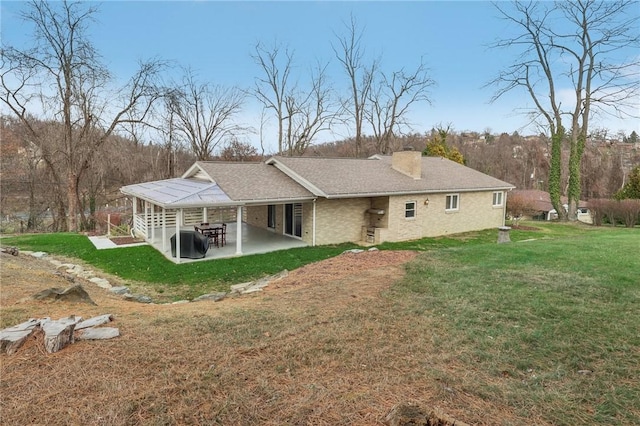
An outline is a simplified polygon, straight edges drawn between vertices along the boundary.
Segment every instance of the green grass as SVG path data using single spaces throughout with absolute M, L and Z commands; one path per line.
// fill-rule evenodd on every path
M 516 409 L 519 415 L 526 418 L 542 418 L 553 424 L 640 424 L 640 278 L 640 230 L 602 229 L 592 228 L 575 233 L 569 228 L 546 225 L 550 232 L 559 228 L 560 233 L 547 233 L 548 238 L 509 244 L 451 244 L 446 248 L 425 253 L 409 266 L 407 279 L 393 290 L 399 310 L 414 321 L 423 315 L 433 320 L 428 331 L 441 344 L 433 346 L 435 352 L 452 351 L 468 375 L 443 379 L 492 401 L 500 401 Z M 431 378 L 442 380 L 443 372 L 434 371 Z
M 2 245 L 16 246 L 23 250 L 41 251 L 56 255 L 79 259 L 93 266 L 127 281 L 133 281 L 142 285 L 149 284 L 169 299 L 175 300 L 195 297 L 206 293 L 218 291 L 227 291 L 232 284 L 249 281 L 285 270 L 292 270 L 310 263 L 335 256 L 355 246 L 351 244 L 299 248 L 269 253 L 232 258 L 181 264 L 174 264 L 150 246 L 125 247 L 107 250 L 97 250 L 85 235 L 69 233 L 57 233 L 55 234 L 36 234 L 2 238 Z

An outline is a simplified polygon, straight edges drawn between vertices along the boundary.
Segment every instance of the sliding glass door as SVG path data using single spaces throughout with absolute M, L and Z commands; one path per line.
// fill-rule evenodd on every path
M 285 204 L 285 228 L 284 230 L 285 234 L 301 238 L 302 236 L 302 203 L 297 203 L 293 204 Z

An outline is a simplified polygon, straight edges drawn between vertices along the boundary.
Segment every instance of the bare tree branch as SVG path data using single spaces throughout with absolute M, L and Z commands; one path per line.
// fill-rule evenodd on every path
M 247 131 L 247 128 L 234 121 L 241 110 L 244 100 L 244 93 L 236 88 L 226 88 L 198 82 L 191 70 L 185 70 L 185 75 L 181 86 L 172 95 L 169 106 L 175 117 L 175 131 L 188 143 L 198 160 L 209 160 L 217 146 L 226 140 L 230 140 Z

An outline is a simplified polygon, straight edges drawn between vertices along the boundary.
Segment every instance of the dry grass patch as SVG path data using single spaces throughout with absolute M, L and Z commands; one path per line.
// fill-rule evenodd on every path
M 426 378 L 431 361 L 417 342 L 429 333 L 423 319 L 414 323 L 422 328 L 414 334 L 405 326 L 414 319 L 394 317 L 390 300 L 380 294 L 404 275 L 403 263 L 416 256 L 410 252 L 380 252 L 348 255 L 311 265 L 294 272 L 261 294 L 222 301 L 164 306 L 134 304 L 90 285 L 85 286 L 98 307 L 19 300 L 46 287 L 69 285 L 43 261 L 22 257 L 10 266 L 3 257 L 3 312 L 17 306 L 29 316 L 65 316 L 73 313 L 87 317 L 102 313 L 114 313 L 121 338 L 98 342 L 78 342 L 56 354 L 46 354 L 33 339 L 12 357 L 2 355 L 2 415 L 4 424 L 318 424 L 379 424 L 390 409 L 400 402 L 430 402 L 449 410 L 460 418 L 475 417 L 490 410 L 491 405 L 460 393 L 450 394 L 443 383 Z M 22 277 L 18 261 L 25 265 Z

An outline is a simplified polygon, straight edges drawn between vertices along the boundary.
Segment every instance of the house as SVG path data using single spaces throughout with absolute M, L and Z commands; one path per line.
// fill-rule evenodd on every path
M 251 245 L 251 232 L 260 231 L 283 241 L 312 246 L 348 242 L 377 243 L 409 240 L 504 226 L 507 191 L 514 189 L 512 185 L 449 160 L 438 157 L 423 157 L 419 151 L 401 151 L 389 156 L 376 155 L 367 159 L 343 158 L 283 157 L 276 156 L 260 163 L 224 162 L 196 162 L 179 178 L 131 185 L 121 188 L 122 193 L 134 199 L 134 232 L 151 242 L 165 254 L 169 252 L 167 237 L 202 222 L 226 221 L 230 227 L 228 255 L 240 255 L 252 252 L 242 249 Z M 213 257 L 222 251 L 210 249 Z
M 558 219 L 558 215 L 551 202 L 550 195 L 548 192 L 541 190 L 516 190 L 512 191 L 511 196 L 521 198 L 530 212 L 530 217 L 535 220 L 553 220 Z M 587 203 L 581 200 L 578 202 L 577 219 L 582 222 L 592 224 L 592 219 L 590 213 L 587 208 Z M 568 198 L 563 196 L 561 200 L 566 211 L 568 208 Z

